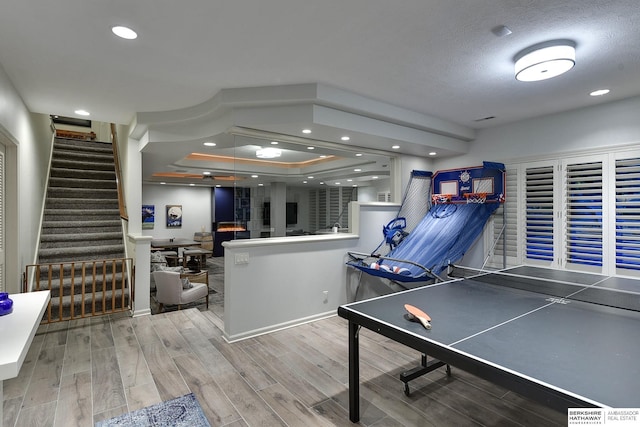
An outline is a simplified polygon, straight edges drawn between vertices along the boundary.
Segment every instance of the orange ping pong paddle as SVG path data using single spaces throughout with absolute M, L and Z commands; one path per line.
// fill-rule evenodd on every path
M 431 317 L 423 311 L 418 308 L 414 306 L 409 304 L 405 304 L 404 306 L 411 318 L 417 319 L 426 329 L 431 329 L 431 323 L 430 325 Z

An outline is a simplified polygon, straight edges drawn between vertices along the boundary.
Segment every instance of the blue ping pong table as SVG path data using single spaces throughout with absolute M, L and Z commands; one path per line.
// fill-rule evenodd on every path
M 640 408 L 640 280 L 526 266 L 520 266 L 491 273 L 475 273 L 458 279 L 340 306 L 337 314 L 349 321 L 349 394 L 350 420 L 357 423 L 360 417 L 358 332 L 362 326 L 434 358 L 435 362 L 427 366 L 424 355 L 419 375 L 447 364 L 459 368 L 559 410 L 576 407 Z M 432 328 L 428 331 L 420 323 L 408 320 L 404 307 L 406 303 L 419 307 L 432 317 Z

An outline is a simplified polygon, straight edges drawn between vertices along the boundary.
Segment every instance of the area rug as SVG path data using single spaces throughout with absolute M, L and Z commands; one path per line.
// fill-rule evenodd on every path
M 211 427 L 203 412 L 201 407 L 193 393 L 191 393 L 180 397 L 121 415 L 107 420 L 99 421 L 94 425 L 97 427 L 133 426 L 138 427 L 165 427 L 169 426 L 182 427 Z

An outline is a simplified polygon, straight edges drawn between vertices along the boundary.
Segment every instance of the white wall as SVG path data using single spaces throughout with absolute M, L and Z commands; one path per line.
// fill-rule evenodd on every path
M 211 232 L 212 221 L 211 214 L 211 187 L 193 187 L 147 184 L 143 184 L 142 189 L 142 205 L 155 205 L 155 220 L 154 229 L 142 230 L 142 234 L 156 238 L 185 238 L 192 239 L 195 232 L 200 232 L 203 225 L 206 232 Z M 182 205 L 183 215 L 182 228 L 166 228 L 166 205 Z M 141 212 L 130 210 L 129 215 L 137 215 L 141 216 Z
M 12 249 L 6 252 L 6 290 L 13 293 L 21 291 L 21 273 L 26 265 L 34 262 L 38 241 L 42 208 L 52 141 L 52 133 L 49 128 L 49 116 L 30 113 L 1 66 L 0 67 L 0 139 L 0 143 L 6 144 L 6 160 L 5 229 L 6 233 L 5 247 Z
M 431 159 L 411 156 L 400 156 L 398 160 L 400 164 L 401 182 L 400 194 L 394 195 L 394 201 L 401 202 L 405 190 L 410 180 L 411 172 L 414 170 L 435 172 L 434 163 Z M 429 155 L 426 152 L 425 156 Z
M 370 181 L 371 185 L 360 187 L 358 187 L 358 202 L 376 202 L 378 201 L 377 197 L 378 193 L 391 193 L 390 184 L 390 180 L 387 176 L 376 181 Z
M 335 315 L 338 306 L 354 300 L 359 273 L 345 265 L 348 260 L 347 251 L 370 253 L 383 239 L 381 227 L 394 217 L 399 205 L 387 203 L 361 204 L 357 201 L 358 209 L 351 209 L 359 219 L 351 221 L 358 225 L 359 235 L 340 233 L 317 236 L 286 237 L 232 241 L 223 243 L 225 250 L 225 290 L 224 331 L 226 339 L 233 341 L 326 316 Z M 245 264 L 235 264 L 235 257 L 240 254 L 247 255 L 249 262 Z M 388 287 L 382 287 L 376 295 L 391 291 Z M 328 293 L 325 301 L 324 290 Z
M 478 165 L 484 160 L 503 162 L 530 157 L 543 156 L 631 144 L 640 144 L 640 96 L 628 99 L 541 117 L 478 131 L 477 137 L 471 144 L 469 154 L 436 161 L 435 168 L 440 169 Z

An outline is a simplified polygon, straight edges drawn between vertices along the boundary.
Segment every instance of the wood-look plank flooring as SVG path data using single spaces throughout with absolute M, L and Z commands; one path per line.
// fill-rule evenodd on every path
M 93 426 L 95 422 L 193 392 L 212 426 L 349 426 L 348 401 L 347 322 L 337 316 L 230 344 L 222 338 L 222 288 L 218 293 L 208 311 L 201 307 L 135 318 L 122 315 L 72 321 L 40 327 L 18 377 L 4 382 L 4 426 Z M 541 406 L 530 400 L 455 368 L 449 378 L 443 368 L 411 382 L 411 397 L 405 396 L 398 374 L 415 366 L 421 356 L 417 352 L 365 329 L 360 334 L 361 376 L 361 426 L 541 426 L 566 425 L 566 415 Z

